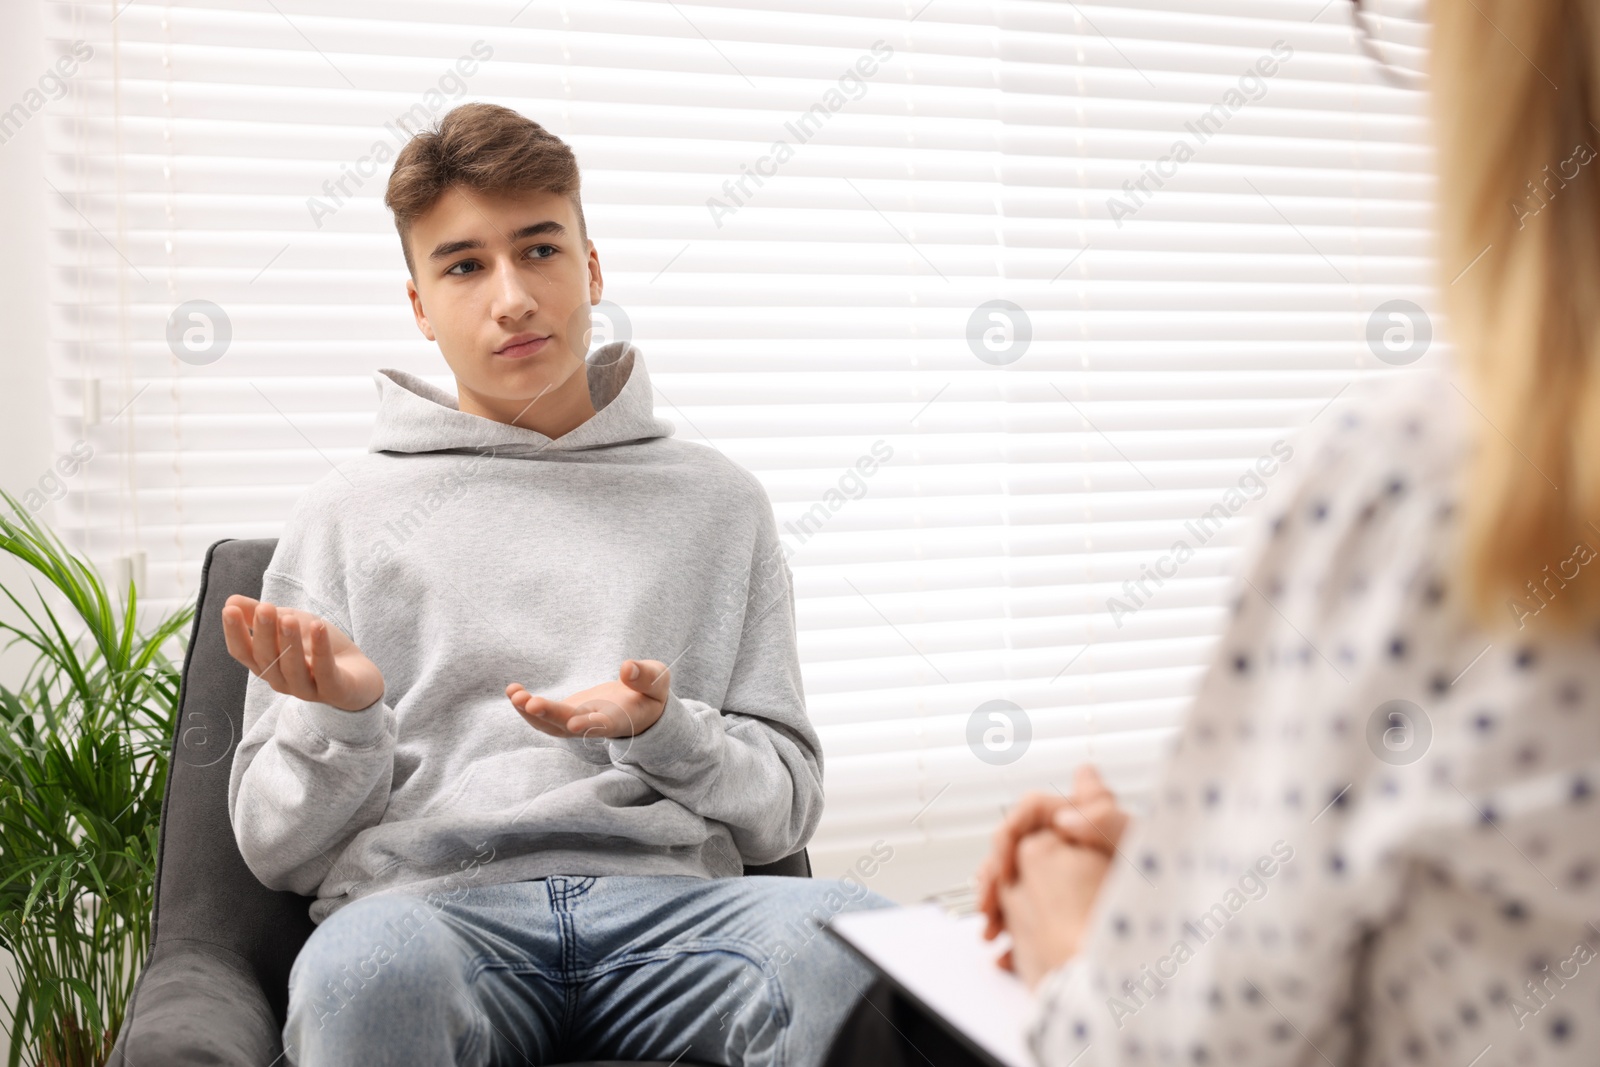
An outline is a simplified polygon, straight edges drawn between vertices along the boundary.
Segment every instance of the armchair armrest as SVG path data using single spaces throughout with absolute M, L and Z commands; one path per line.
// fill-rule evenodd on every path
M 764 865 L 744 866 L 743 875 L 774 876 L 785 876 L 805 878 L 812 878 L 812 870 L 807 849 L 803 848 L 796 852 L 772 863 Z
M 140 975 L 107 1067 L 146 1067 L 152 1063 L 180 1067 L 227 1064 L 260 1066 L 274 1062 L 281 1053 L 281 1032 L 267 1001 L 246 960 L 230 951 L 203 941 L 168 940 L 158 943 Z

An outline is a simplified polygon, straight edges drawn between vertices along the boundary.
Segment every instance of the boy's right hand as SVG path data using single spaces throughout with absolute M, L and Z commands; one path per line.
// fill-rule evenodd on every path
M 345 633 L 317 615 L 236 594 L 227 599 L 221 613 L 228 652 L 278 692 L 353 712 L 365 709 L 384 696 L 385 684 L 380 670 Z

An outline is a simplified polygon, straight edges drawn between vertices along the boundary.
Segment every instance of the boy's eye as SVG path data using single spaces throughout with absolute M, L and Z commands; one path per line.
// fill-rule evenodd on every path
M 474 259 L 464 259 L 459 263 L 452 264 L 445 273 L 460 277 L 467 274 L 474 274 L 483 269 L 483 265 Z M 548 259 L 561 250 L 554 245 L 534 245 L 522 254 L 526 259 Z

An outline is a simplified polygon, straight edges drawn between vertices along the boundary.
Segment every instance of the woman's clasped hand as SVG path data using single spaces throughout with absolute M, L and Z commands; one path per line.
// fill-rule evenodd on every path
M 984 938 L 992 940 L 1003 931 L 1010 933 L 1011 946 L 1000 958 L 1000 965 L 1015 972 L 1032 988 L 1077 951 L 1096 897 L 1130 820 L 1092 765 L 1078 767 L 1072 794 L 1030 792 L 1021 798 L 994 833 L 991 851 L 977 872 L 978 907 L 986 917 Z

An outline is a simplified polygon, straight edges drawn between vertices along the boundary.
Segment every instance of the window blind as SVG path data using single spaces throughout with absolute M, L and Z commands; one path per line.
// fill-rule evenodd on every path
M 678 436 L 718 449 L 759 476 L 771 495 L 794 575 L 806 693 L 825 748 L 828 810 L 810 850 L 819 875 L 840 874 L 882 841 L 873 887 L 906 901 L 965 882 L 1004 806 L 1026 789 L 1070 788 L 1071 767 L 1091 757 L 1137 809 L 1222 626 L 1241 525 L 1296 475 L 1284 445 L 1356 376 L 1402 363 L 1372 337 L 1401 308 L 1403 359 L 1420 354 L 1430 292 L 1429 163 L 1422 95 L 1386 84 L 1356 47 L 1344 0 L 1133 0 L 1114 4 L 1036 0 L 591 0 L 587 3 L 255 0 L 56 1 L 48 18 L 56 52 L 92 50 L 39 120 L 49 122 L 56 445 L 95 457 L 42 487 L 69 542 L 167 608 L 195 595 L 205 548 L 220 537 L 274 536 L 303 486 L 364 449 L 375 406 L 371 370 L 393 365 L 454 386 L 435 347 L 417 334 L 403 298 L 404 267 L 382 194 L 393 152 L 421 124 L 470 99 L 513 106 L 571 143 L 583 168 L 585 211 L 608 281 L 595 343 L 626 335 L 642 348 Z

